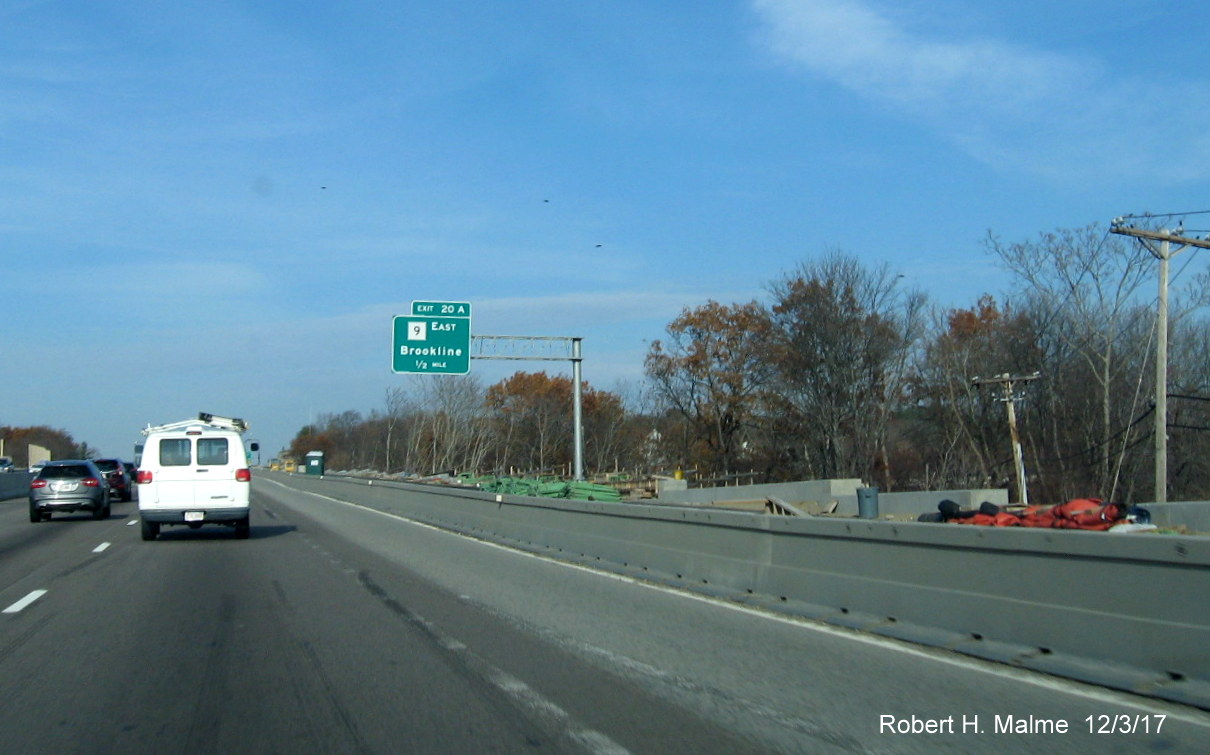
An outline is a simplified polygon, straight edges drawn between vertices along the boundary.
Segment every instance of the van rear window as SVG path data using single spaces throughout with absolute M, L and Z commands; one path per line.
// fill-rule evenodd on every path
M 199 438 L 197 442 L 197 453 L 199 466 L 224 466 L 228 464 L 228 438 Z
M 175 439 L 165 439 L 160 440 L 159 449 L 159 461 L 162 466 L 188 466 L 191 462 L 191 440 L 187 438 Z

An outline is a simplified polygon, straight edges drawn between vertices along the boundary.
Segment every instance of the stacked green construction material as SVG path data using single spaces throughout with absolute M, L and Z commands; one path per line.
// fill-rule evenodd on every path
M 481 490 L 502 494 L 580 500 L 605 501 L 621 501 L 621 495 L 617 490 L 609 486 L 575 481 L 567 482 L 548 477 L 538 480 L 522 478 L 489 476 L 481 477 L 466 475 L 461 478 L 464 484 L 477 485 Z

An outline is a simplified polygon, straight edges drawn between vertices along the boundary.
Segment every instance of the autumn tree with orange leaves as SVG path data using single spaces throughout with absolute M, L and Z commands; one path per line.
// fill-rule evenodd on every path
M 496 418 L 495 469 L 500 470 L 521 470 L 535 472 L 549 472 L 568 468 L 574 458 L 573 399 L 573 382 L 567 376 L 519 372 L 487 389 L 486 404 Z M 632 445 L 633 433 L 627 433 L 625 409 L 620 396 L 593 388 L 585 382 L 581 384 L 582 418 L 585 446 L 584 464 L 591 470 L 607 469 L 611 462 L 618 463 Z
M 762 395 L 773 367 L 768 351 L 771 322 L 767 311 L 755 301 L 746 304 L 726 305 L 711 301 L 697 308 L 687 308 L 667 327 L 668 339 L 653 341 L 646 356 L 645 369 L 660 399 L 686 422 L 686 434 L 679 439 L 680 465 L 703 466 L 706 473 L 715 475 L 739 469 L 742 462 L 748 462 L 745 447 L 760 415 Z
M 527 470 L 548 470 L 567 463 L 573 458 L 572 439 L 572 384 L 570 379 L 562 376 L 549 376 L 544 372 L 532 373 L 518 372 L 508 378 L 488 388 L 486 402 L 497 418 L 497 468 L 512 467 Z

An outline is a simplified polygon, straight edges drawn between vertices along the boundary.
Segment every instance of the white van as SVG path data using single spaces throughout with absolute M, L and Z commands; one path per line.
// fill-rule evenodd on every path
M 249 426 L 243 420 L 200 413 L 198 418 L 145 428 L 137 475 L 139 507 L 143 540 L 154 540 L 165 525 L 185 525 L 195 529 L 211 523 L 234 527 L 237 538 L 249 537 L 249 493 L 251 474 L 242 436 Z

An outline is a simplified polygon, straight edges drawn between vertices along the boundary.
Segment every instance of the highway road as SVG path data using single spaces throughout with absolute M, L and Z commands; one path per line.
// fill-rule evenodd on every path
M 227 529 L 168 529 L 156 543 L 140 541 L 135 503 L 118 503 L 105 522 L 81 514 L 31 525 L 23 498 L 0 502 L 0 747 L 5 752 L 141 753 L 658 752 L 1080 753 L 1205 752 L 1210 738 L 1210 713 L 1012 669 L 940 651 L 773 615 L 493 545 L 290 487 L 290 478 L 254 477 L 251 539 L 235 540 Z

